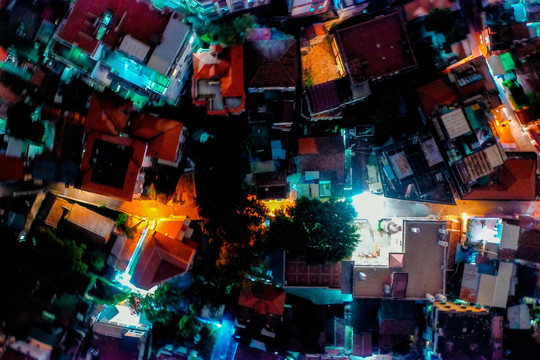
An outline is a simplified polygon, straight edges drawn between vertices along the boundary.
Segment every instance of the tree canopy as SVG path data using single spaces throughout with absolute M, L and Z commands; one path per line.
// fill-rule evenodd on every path
M 294 206 L 278 211 L 275 217 L 271 221 L 268 242 L 275 247 L 283 247 L 291 257 L 304 256 L 307 262 L 314 264 L 322 264 L 326 262 L 334 263 L 351 256 L 359 241 L 359 237 L 354 221 L 356 212 L 350 201 L 339 201 L 335 199 L 324 201 L 317 199 L 311 199 L 303 197 L 297 200 Z
M 237 284 L 247 277 L 257 274 L 265 255 L 266 235 L 265 221 L 267 216 L 267 209 L 261 202 L 253 198 L 246 198 L 227 205 L 216 206 L 212 214 L 203 213 L 208 216 L 203 219 L 203 231 L 210 241 L 210 245 L 214 250 L 215 260 L 213 264 L 207 263 L 212 268 L 207 268 L 206 277 L 223 282 L 223 281 Z M 202 268 L 196 267 L 195 273 Z
M 454 30 L 455 26 L 455 20 L 451 9 L 447 8 L 440 9 L 436 8 L 429 12 L 426 18 L 425 23 L 426 30 L 438 32 L 444 34 L 445 36 L 450 34 Z
M 255 27 L 255 17 L 251 15 L 247 14 L 240 17 L 237 17 L 233 19 L 227 18 L 212 22 L 205 22 L 195 16 L 189 16 L 188 20 L 193 26 L 196 33 L 200 36 L 202 41 L 210 44 L 215 43 L 219 43 L 231 46 L 239 44 L 243 41 L 245 34 L 247 28 Z

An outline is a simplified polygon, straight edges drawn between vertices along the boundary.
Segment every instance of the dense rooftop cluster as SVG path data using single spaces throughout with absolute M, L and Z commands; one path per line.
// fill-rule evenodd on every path
M 0 360 L 108 359 L 409 359 L 466 360 L 537 359 L 540 352 L 540 244 L 538 156 L 540 149 L 540 6 L 536 1 L 248 0 L 0 0 L 0 290 Z

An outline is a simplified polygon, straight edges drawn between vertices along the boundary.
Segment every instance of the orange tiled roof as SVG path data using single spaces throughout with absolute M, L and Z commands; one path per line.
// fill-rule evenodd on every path
M 254 290 L 250 292 L 246 291 L 242 291 L 240 294 L 238 304 L 245 307 L 253 309 L 258 313 L 264 315 L 268 314 L 283 315 L 286 297 L 286 293 L 283 289 L 279 289 L 271 285 L 265 285 L 260 291 Z
M 139 113 L 134 117 L 131 127 L 131 136 L 146 140 L 148 143 L 147 155 L 155 158 L 175 162 L 177 159 L 177 154 L 181 139 L 183 128 L 182 122 L 172 120 Z
M 86 142 L 84 155 L 81 161 L 80 169 L 83 175 L 82 178 L 81 189 L 99 194 L 118 197 L 127 200 L 132 200 L 139 172 L 146 150 L 146 143 L 138 140 L 122 137 L 96 133 L 91 133 L 88 137 Z M 94 171 L 96 170 L 96 165 L 91 161 L 94 155 L 95 147 L 97 141 L 115 145 L 126 148 L 132 148 L 133 152 L 128 164 L 121 187 L 111 186 L 101 183 L 95 181 Z
M 500 183 L 496 184 L 489 184 L 481 187 L 475 188 L 469 193 L 463 196 L 463 200 L 494 200 L 498 199 L 505 200 L 534 200 L 536 196 L 536 159 L 506 159 L 501 170 Z
M 143 289 L 149 289 L 168 279 L 185 273 L 188 269 L 192 261 L 195 254 L 195 249 L 179 240 L 168 237 L 156 231 L 149 240 L 141 254 L 133 273 L 132 280 L 133 284 Z
M 417 91 L 423 108 L 426 114 L 430 114 L 437 106 L 444 105 L 451 105 L 457 101 L 457 96 L 455 88 L 446 78 L 440 78 L 417 89 Z
M 245 106 L 244 77 L 243 46 L 239 45 L 229 48 L 223 48 L 220 46 L 213 46 L 213 51 L 193 54 L 193 63 L 192 92 L 196 95 L 197 80 L 202 80 L 206 79 L 220 81 L 220 93 L 223 98 L 232 97 L 236 97 L 241 98 L 241 105 L 234 109 L 213 110 L 209 108 L 209 113 L 216 114 L 225 114 L 229 112 L 239 112 L 244 110 Z M 194 104 L 209 107 L 210 103 L 206 100 L 193 100 Z
M 95 132 L 113 135 L 118 135 L 124 132 L 129 122 L 131 112 L 133 108 L 133 104 L 129 101 L 115 97 L 108 96 L 98 93 L 93 93 L 85 124 L 85 132 L 88 133 Z

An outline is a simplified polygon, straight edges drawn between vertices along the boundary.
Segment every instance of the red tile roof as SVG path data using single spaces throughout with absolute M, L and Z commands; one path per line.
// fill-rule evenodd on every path
M 132 277 L 132 283 L 140 288 L 147 290 L 160 283 L 171 278 L 186 273 L 195 254 L 195 249 L 179 240 L 168 237 L 156 231 L 145 246 L 139 258 Z
M 235 113 L 242 112 L 245 108 L 244 74 L 243 51 L 243 46 L 239 45 L 229 48 L 223 48 L 218 45 L 213 45 L 211 51 L 193 54 L 193 70 L 192 85 L 193 103 L 196 105 L 207 106 L 209 115 L 224 115 L 230 112 Z M 213 109 L 210 99 L 199 98 L 197 90 L 197 80 L 210 80 L 219 81 L 220 85 L 220 93 L 223 98 L 241 98 L 241 103 L 238 107 L 234 108 L 217 109 Z M 209 94 L 200 94 L 204 96 Z
M 148 143 L 147 155 L 155 158 L 174 162 L 177 160 L 178 150 L 181 141 L 183 126 L 181 122 L 139 113 L 135 117 L 132 122 L 130 136 L 145 139 Z
M 295 88 L 298 78 L 298 59 L 296 40 L 292 39 L 274 39 L 272 40 L 261 40 L 245 43 L 246 74 L 249 87 L 258 88 L 258 87 L 267 88 Z
M 286 297 L 286 293 L 283 289 L 279 289 L 271 285 L 264 285 L 262 289 L 258 290 L 254 290 L 250 292 L 246 291 L 241 291 L 239 298 L 238 305 L 253 309 L 259 314 L 264 315 L 268 314 L 283 315 Z
M 310 39 L 320 36 L 324 36 L 328 35 L 328 32 L 325 27 L 323 23 L 315 23 L 308 27 L 307 28 L 305 32 L 307 38 Z
M 80 169 L 83 175 L 81 187 L 82 190 L 88 191 L 104 195 L 113 196 L 128 200 L 132 200 L 139 172 L 146 150 L 146 143 L 141 141 L 124 137 L 118 137 L 96 133 L 91 133 L 88 137 L 86 142 L 85 151 L 81 162 Z M 95 181 L 95 175 L 97 164 L 92 161 L 96 150 L 96 141 L 102 143 L 115 145 L 120 149 L 133 149 L 133 152 L 128 162 L 123 181 L 123 185 L 121 188 L 100 183 Z
M 85 132 L 87 133 L 95 132 L 112 135 L 119 135 L 120 133 L 124 133 L 129 121 L 133 105 L 131 102 L 120 98 L 108 96 L 98 93 L 93 93 L 85 124 Z
M 344 146 L 342 137 L 338 136 L 327 136 L 325 137 L 314 137 L 302 138 L 298 139 L 298 151 L 299 155 L 312 155 L 319 154 L 340 153 L 344 152 Z
M 322 111 L 327 110 L 333 109 L 339 107 L 342 103 L 341 99 L 340 99 L 337 87 L 337 81 L 333 80 L 320 84 L 315 85 L 309 88 L 308 91 L 310 101 L 313 113 L 318 113 Z
M 342 271 L 342 262 L 335 263 L 337 264 L 326 263 L 322 265 L 308 265 L 305 261 L 297 260 L 291 260 L 287 259 L 286 264 L 285 272 L 286 286 L 293 286 L 325 287 L 332 288 L 341 289 Z
M 338 181 L 343 181 L 344 173 L 345 151 L 342 138 L 339 136 L 331 136 L 327 137 L 307 138 L 300 138 L 298 144 L 298 172 L 313 171 L 336 171 L 336 176 Z
M 416 60 L 413 53 L 400 15 L 396 12 L 337 31 L 337 35 L 344 58 L 348 65 L 352 81 L 356 83 L 394 74 L 396 72 L 411 69 L 417 65 Z
M 423 107 L 425 113 L 429 114 L 437 107 L 443 105 L 449 105 L 454 104 L 457 100 L 456 88 L 444 77 L 436 80 L 418 88 L 417 92 Z
M 5 62 L 7 60 L 8 54 L 6 50 L 2 47 L 0 47 L 0 62 Z
M 169 18 L 167 14 L 157 10 L 152 5 L 150 1 L 144 0 L 78 0 L 59 34 L 60 39 L 78 47 L 89 54 L 93 54 L 97 48 L 100 41 L 95 38 L 98 24 L 104 12 L 109 11 L 113 12 L 113 17 L 106 33 L 101 41 L 111 48 L 117 46 L 121 38 L 127 34 L 149 46 L 155 36 L 158 40 L 168 23 Z M 143 20 L 144 25 L 140 26 Z
M 0 171 L 0 182 L 10 181 L 23 180 L 24 178 L 24 166 L 22 158 L 13 157 L 0 154 L 0 167 L 3 171 Z
M 537 163 L 535 159 L 506 159 L 501 169 L 500 180 L 499 184 L 489 184 L 478 188 L 474 188 L 470 193 L 463 195 L 464 200 L 534 200 L 536 197 L 536 169 Z

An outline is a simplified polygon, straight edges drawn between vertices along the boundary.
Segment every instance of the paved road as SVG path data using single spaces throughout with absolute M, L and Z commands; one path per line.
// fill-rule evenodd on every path
M 540 202 L 536 201 L 468 201 L 458 200 L 456 205 L 445 205 L 390 199 L 375 195 L 367 194 L 362 194 L 353 198 L 353 203 L 358 213 L 358 218 L 371 219 L 379 219 L 383 217 L 425 217 L 431 215 L 437 216 L 450 215 L 458 215 L 465 213 L 472 215 L 497 214 L 525 214 L 533 216 L 540 215 Z

